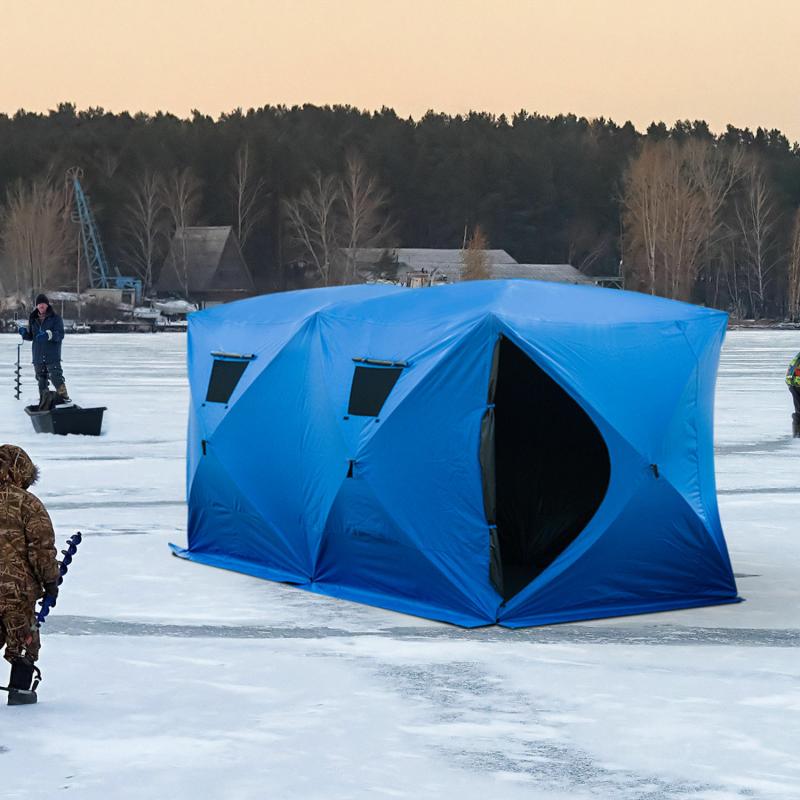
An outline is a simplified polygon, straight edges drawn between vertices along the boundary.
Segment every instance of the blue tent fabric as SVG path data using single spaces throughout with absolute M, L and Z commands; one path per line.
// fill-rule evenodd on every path
M 739 600 L 718 514 L 713 461 L 713 403 L 717 364 L 727 322 L 725 313 L 634 293 L 531 281 L 484 281 L 415 290 L 383 285 L 339 287 L 261 296 L 191 315 L 188 356 L 191 396 L 187 462 L 188 546 L 173 551 L 191 560 L 301 586 L 312 591 L 466 626 L 493 624 L 516 627 L 733 602 Z M 511 597 L 502 596 L 490 578 L 490 526 L 483 498 L 484 476 L 479 456 L 496 344 L 501 337 L 514 345 L 570 397 L 596 428 L 608 453 L 608 484 L 597 509 L 578 535 L 546 567 Z M 376 416 L 347 414 L 355 368 L 375 362 L 401 364 L 399 376 Z M 226 404 L 206 401 L 215 353 L 248 355 L 247 366 Z

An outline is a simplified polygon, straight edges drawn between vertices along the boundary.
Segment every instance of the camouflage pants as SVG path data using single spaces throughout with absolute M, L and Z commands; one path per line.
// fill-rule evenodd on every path
M 0 603 L 0 649 L 5 645 L 4 659 L 10 662 L 17 658 L 23 657 L 30 662 L 37 661 L 40 649 L 40 642 L 39 631 L 35 624 L 35 607 L 27 603 L 23 604 L 18 603 L 6 605 Z
M 52 362 L 50 363 L 39 363 L 35 364 L 35 372 L 40 394 L 48 390 L 48 379 L 56 389 L 65 382 L 62 369 L 60 362 Z

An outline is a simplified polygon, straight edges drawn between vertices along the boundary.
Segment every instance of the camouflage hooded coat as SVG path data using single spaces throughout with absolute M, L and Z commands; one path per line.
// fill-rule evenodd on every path
M 0 607 L 15 604 L 32 604 L 44 594 L 44 584 L 58 580 L 59 573 L 52 523 L 41 501 L 27 490 L 38 478 L 38 471 L 25 451 L 13 445 L 0 445 Z

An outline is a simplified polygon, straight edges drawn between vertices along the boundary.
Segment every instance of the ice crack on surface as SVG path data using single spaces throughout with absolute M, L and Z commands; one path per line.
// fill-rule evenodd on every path
M 48 619 L 48 632 L 69 635 L 178 637 L 183 638 L 276 639 L 315 639 L 376 637 L 405 640 L 477 641 L 494 642 L 526 642 L 532 644 L 591 644 L 669 646 L 698 645 L 752 647 L 800 647 L 800 629 L 709 628 L 668 625 L 612 626 L 558 626 L 517 630 L 492 627 L 477 629 L 461 629 L 453 627 L 393 627 L 370 630 L 353 630 L 323 626 L 275 626 L 204 624 L 200 625 L 118 620 L 94 617 L 72 616 L 53 617 Z
M 422 701 L 423 707 L 437 709 L 436 719 L 425 718 L 424 732 L 445 761 L 479 773 L 514 774 L 532 779 L 536 786 L 558 792 L 631 800 L 676 800 L 722 789 L 719 785 L 639 774 L 631 769 L 611 769 L 601 765 L 586 752 L 564 739 L 565 725 L 551 719 L 552 709 L 542 707 L 541 700 L 520 691 L 502 691 L 499 695 L 497 685 L 493 683 L 491 701 L 486 695 L 487 677 L 476 663 L 469 662 L 451 662 L 447 664 L 432 664 L 405 666 L 382 664 L 378 669 L 381 678 L 408 700 Z M 487 719 L 487 712 L 494 719 L 503 721 L 503 750 L 497 746 L 496 735 L 487 727 L 485 734 L 475 734 L 475 728 Z

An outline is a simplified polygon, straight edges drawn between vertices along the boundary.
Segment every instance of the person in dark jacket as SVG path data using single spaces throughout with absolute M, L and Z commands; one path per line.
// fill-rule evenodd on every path
M 37 479 L 38 471 L 25 451 L 15 445 L 0 445 L 0 651 L 5 646 L 4 659 L 12 664 L 8 691 L 8 705 L 32 704 L 37 701 L 33 676 L 41 677 L 36 666 L 41 644 L 35 618 L 37 600 L 48 595 L 53 603 L 58 595 L 60 574 L 51 520 L 41 501 L 30 492 L 29 488 Z
M 40 293 L 36 298 L 36 305 L 30 316 L 28 326 L 20 326 L 19 332 L 23 339 L 32 342 L 32 357 L 41 400 L 48 388 L 48 381 L 52 383 L 62 402 L 70 402 L 61 365 L 61 343 L 64 337 L 64 328 L 62 319 L 52 308 L 46 295 Z

